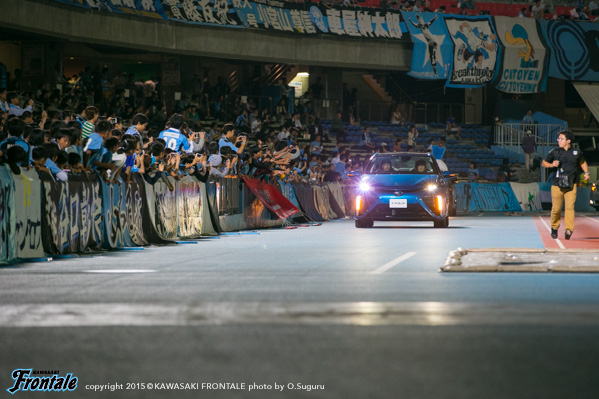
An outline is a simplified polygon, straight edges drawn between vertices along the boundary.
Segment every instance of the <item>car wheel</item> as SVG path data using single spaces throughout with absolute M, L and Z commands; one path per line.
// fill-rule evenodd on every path
M 437 228 L 445 228 L 449 226 L 449 218 L 447 217 L 442 220 L 438 221 L 434 221 L 434 227 Z
M 355 222 L 355 226 L 358 228 L 369 228 L 373 227 L 373 222 L 372 220 L 364 219 L 359 219 L 361 220 L 356 219 Z

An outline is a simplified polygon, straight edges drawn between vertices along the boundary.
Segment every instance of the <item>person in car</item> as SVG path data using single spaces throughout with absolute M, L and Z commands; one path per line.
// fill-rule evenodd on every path
M 415 172 L 420 173 L 426 173 L 427 170 L 426 165 L 426 161 L 421 159 L 419 160 L 417 160 L 415 164 Z
M 391 170 L 391 166 L 390 162 L 386 161 L 381 164 L 381 171 L 384 173 L 386 173 L 390 171 Z

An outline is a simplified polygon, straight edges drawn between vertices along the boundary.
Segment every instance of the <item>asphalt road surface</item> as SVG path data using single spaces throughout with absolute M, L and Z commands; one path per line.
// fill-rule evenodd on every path
M 113 252 L 100 256 L 86 256 L 0 268 L 0 397 L 145 398 L 510 398 L 599 398 L 599 274 L 438 273 L 449 251 L 461 248 L 515 247 L 542 248 L 556 243 L 548 241 L 542 217 L 484 215 L 452 218 L 448 229 L 434 229 L 431 223 L 376 223 L 373 229 L 356 229 L 352 220 L 327 222 L 318 227 L 264 230 L 253 234 L 236 234 L 179 245 Z M 5 391 L 14 385 L 13 370 L 42 371 L 57 371 L 59 377 L 77 377 L 77 388 L 72 392 L 34 392 L 21 390 L 12 395 Z M 598 234 L 584 236 L 575 232 L 571 240 L 561 245 L 595 246 Z M 580 215 L 576 223 L 587 224 L 590 232 L 599 221 L 598 217 Z

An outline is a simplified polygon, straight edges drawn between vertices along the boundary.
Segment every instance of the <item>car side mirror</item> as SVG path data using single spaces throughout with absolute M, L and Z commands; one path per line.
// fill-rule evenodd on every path
M 348 173 L 348 177 L 360 177 L 361 175 L 362 174 L 358 171 L 353 171 L 355 172 Z
M 458 180 L 455 174 L 451 173 L 448 171 L 444 171 L 443 174 L 444 179 L 445 179 L 449 182 L 454 182 L 454 184 Z

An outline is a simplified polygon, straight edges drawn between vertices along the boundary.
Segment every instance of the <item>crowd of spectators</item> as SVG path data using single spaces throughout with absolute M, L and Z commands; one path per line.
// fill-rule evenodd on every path
M 134 173 L 139 173 L 152 185 L 165 175 L 178 179 L 190 174 L 205 182 L 210 175 L 223 176 L 240 174 L 251 175 L 266 179 L 276 178 L 309 181 L 332 180 L 327 154 L 320 143 L 324 132 L 310 103 L 300 105 L 297 111 L 290 114 L 287 107 L 277 107 L 272 114 L 269 108 L 258 109 L 252 98 L 243 104 L 240 97 L 230 98 L 231 112 L 214 105 L 231 95 L 225 80 L 220 78 L 213 88 L 206 76 L 200 81 L 197 75 L 193 77 L 190 96 L 184 94 L 168 116 L 155 80 L 134 81 L 132 75 L 118 74 L 109 81 L 106 68 L 95 72 L 88 68 L 70 79 L 62 79 L 57 89 L 49 90 L 44 84 L 35 91 L 22 91 L 22 82 L 12 79 L 8 89 L 0 89 L 0 160 L 17 173 L 24 169 L 35 168 L 41 177 L 67 181 L 71 175 L 89 176 L 95 173 L 108 183 L 115 182 L 119 176 L 129 183 Z M 201 126 L 202 119 L 212 121 L 209 125 Z M 344 159 L 351 155 L 345 152 Z
M 223 177 L 241 174 L 267 179 L 310 182 L 339 181 L 362 169 L 366 154 L 390 150 L 387 145 L 374 145 L 370 139 L 370 131 L 367 127 L 357 147 L 345 142 L 346 126 L 360 124 L 351 114 L 344 117 L 341 110 L 333 122 L 331 133 L 337 136 L 336 145 L 321 126 L 318 113 L 309 101 L 299 104 L 291 114 L 286 107 L 272 111 L 267 108 L 259 109 L 251 97 L 244 104 L 237 97 L 233 102 L 235 112 L 226 114 L 221 122 L 202 108 L 201 97 L 205 98 L 208 105 L 215 97 L 206 90 L 207 85 L 193 86 L 189 103 L 183 95 L 168 117 L 155 83 L 144 82 L 133 96 L 115 77 L 104 96 L 96 97 L 94 87 L 87 87 L 85 73 L 72 79 L 65 94 L 44 91 L 43 86 L 35 93 L 0 90 L 0 160 L 17 173 L 24 169 L 35 168 L 42 178 L 66 181 L 73 175 L 97 175 L 107 183 L 115 183 L 120 176 L 125 182 L 131 182 L 133 174 L 138 173 L 152 185 L 166 175 L 178 179 L 190 174 L 205 182 L 210 175 Z M 418 131 L 413 126 L 409 132 L 408 150 L 414 150 Z M 389 111 L 403 126 L 406 122 L 399 113 L 399 109 L 394 106 Z M 401 150 L 401 140 L 397 141 L 392 150 Z M 202 126 L 201 120 L 211 122 Z M 312 89 L 318 92 L 316 83 Z

